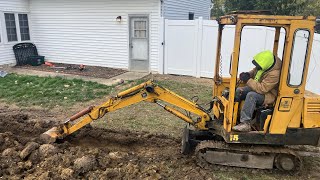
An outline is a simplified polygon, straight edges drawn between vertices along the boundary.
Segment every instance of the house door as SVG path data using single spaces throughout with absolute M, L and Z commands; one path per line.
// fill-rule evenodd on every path
M 148 17 L 146 16 L 133 16 L 131 17 L 130 18 L 130 24 L 129 28 L 130 32 L 130 70 L 137 71 L 149 71 L 149 38 Z

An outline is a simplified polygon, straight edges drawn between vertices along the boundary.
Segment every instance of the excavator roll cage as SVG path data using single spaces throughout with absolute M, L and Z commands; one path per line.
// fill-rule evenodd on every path
M 95 107 L 91 106 L 70 117 L 67 121 L 58 127 L 53 128 L 44 133 L 44 135 L 49 135 L 51 140 L 48 142 L 52 142 L 56 139 L 63 139 L 64 137 L 73 133 L 91 122 L 101 118 L 106 114 L 131 105 L 144 101 L 154 103 L 162 107 L 167 111 L 180 118 L 186 122 L 192 125 L 199 130 L 208 130 L 207 122 L 211 120 L 209 113 L 212 107 L 208 110 L 206 110 L 202 107 L 196 103 L 186 99 L 165 88 L 162 87 L 151 80 L 150 80 L 124 91 L 119 93 L 114 97 L 109 98 L 106 102 L 100 105 Z M 195 120 L 189 116 L 182 113 L 174 107 L 164 104 L 161 101 L 165 102 L 187 111 L 198 116 Z M 82 116 L 86 116 L 74 124 L 70 122 L 72 122 L 82 117 Z

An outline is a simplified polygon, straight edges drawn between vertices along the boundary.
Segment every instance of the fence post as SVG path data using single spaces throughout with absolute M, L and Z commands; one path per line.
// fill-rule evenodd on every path
M 192 76 L 196 77 L 197 73 L 197 60 L 198 38 L 199 25 L 199 21 L 200 20 L 196 19 L 192 21 L 194 21 L 194 39 L 193 50 L 192 65 L 193 69 L 192 67 Z
M 166 32 L 168 29 L 168 24 L 169 22 L 166 18 L 164 21 L 164 36 L 165 34 L 164 39 L 164 74 L 167 74 L 168 72 L 168 49 L 167 51 L 168 46 L 166 44 L 167 41 L 168 43 L 167 38 Z
M 201 17 L 198 18 L 197 29 L 197 34 L 196 38 L 197 42 L 196 41 L 197 46 L 196 51 L 196 60 L 195 58 L 196 64 L 196 72 L 195 76 L 198 78 L 200 78 L 201 70 L 201 66 L 202 50 L 202 46 L 203 42 L 202 44 L 203 36 L 203 18 Z

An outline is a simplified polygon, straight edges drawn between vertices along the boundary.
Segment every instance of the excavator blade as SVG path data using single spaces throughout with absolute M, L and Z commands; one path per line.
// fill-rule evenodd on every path
M 58 127 L 54 127 L 50 129 L 42 134 L 41 133 L 40 139 L 45 143 L 54 143 L 57 139 L 60 135 L 61 136 L 60 132 L 61 132 Z

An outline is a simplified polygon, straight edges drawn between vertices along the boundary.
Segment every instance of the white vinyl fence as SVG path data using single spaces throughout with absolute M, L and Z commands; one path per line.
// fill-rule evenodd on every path
M 197 77 L 204 77 L 213 78 L 216 52 L 218 29 L 218 24 L 216 21 L 208 20 L 203 20 L 200 18 L 196 20 L 165 20 L 164 25 L 164 40 L 165 44 L 164 49 L 164 73 L 168 74 L 187 75 Z M 254 55 L 265 50 L 273 50 L 274 35 L 275 31 L 274 28 L 262 27 L 244 27 L 242 35 L 239 66 L 238 73 L 247 71 L 253 68 L 251 61 Z M 307 82 L 307 89 L 313 92 L 320 94 L 320 84 L 319 80 L 320 74 L 320 35 L 315 33 Z M 231 54 L 233 50 L 234 36 L 235 30 L 234 26 L 225 26 L 223 34 L 221 54 L 222 62 L 222 76 L 229 76 L 229 70 Z M 282 58 L 285 31 L 281 30 L 278 55 Z M 307 40 L 304 36 L 299 36 L 297 40 L 302 42 Z

